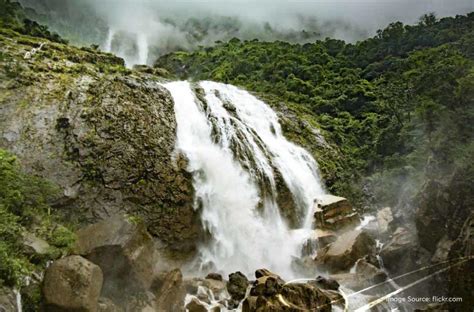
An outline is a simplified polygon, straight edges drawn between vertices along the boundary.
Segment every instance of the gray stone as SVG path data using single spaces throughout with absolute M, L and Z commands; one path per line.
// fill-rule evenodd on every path
M 23 244 L 26 248 L 27 249 L 27 253 L 43 255 L 48 253 L 50 246 L 47 242 L 42 239 L 37 237 L 34 235 L 30 233 L 26 233 L 23 237 Z
M 125 299 L 124 292 L 130 295 L 148 290 L 150 287 L 155 274 L 155 268 L 158 262 L 155 246 L 152 238 L 141 223 L 137 224 L 123 217 L 114 217 L 81 229 L 76 233 L 77 237 L 75 248 L 76 252 L 101 267 L 104 274 L 104 284 L 102 295 L 112 299 L 116 302 L 120 302 Z
M 315 228 L 320 229 L 339 230 L 350 227 L 355 227 L 360 224 L 360 220 L 359 216 L 347 199 L 331 195 L 323 195 L 315 199 L 313 211 L 314 211 L 314 216 Z
M 355 264 L 358 259 L 375 253 L 375 246 L 376 244 L 373 238 L 364 231 L 356 230 L 352 230 L 347 232 L 343 233 L 338 236 L 337 240 L 329 245 L 317 255 L 317 260 L 318 264 L 325 269 L 333 273 L 350 269 Z
M 103 281 L 103 276 L 100 267 L 85 259 L 79 256 L 70 256 L 54 262 L 46 271 L 43 286 L 43 294 L 45 305 L 48 311 L 63 312 L 95 312 L 98 308 L 98 301 Z
M 378 226 L 379 232 L 383 234 L 384 233 L 386 233 L 389 229 L 389 227 L 394 219 L 393 216 L 392 212 L 390 207 L 386 207 L 377 212 L 377 216 L 376 218 Z
M 13 290 L 8 288 L 2 287 L 0 287 L 0 312 L 16 312 L 17 310 L 16 299 L 16 295 Z
M 158 279 L 154 281 L 152 289 L 156 297 L 156 311 L 160 312 L 175 311 L 183 311 L 186 292 L 183 282 L 183 277 L 181 272 L 178 268 L 174 270 L 162 275 Z

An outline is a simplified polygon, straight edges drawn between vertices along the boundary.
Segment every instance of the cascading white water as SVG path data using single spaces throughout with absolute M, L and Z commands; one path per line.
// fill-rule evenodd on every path
M 137 34 L 133 33 L 129 33 L 122 31 L 118 31 L 114 28 L 110 28 L 107 35 L 106 39 L 102 46 L 103 51 L 116 54 L 122 57 L 125 61 L 126 65 L 130 67 L 134 65 L 141 64 L 148 64 L 149 49 L 149 45 L 148 38 L 146 34 L 139 33 Z M 132 36 L 134 40 L 135 44 L 135 49 L 130 49 L 130 47 L 117 45 L 115 41 L 117 36 L 123 36 L 125 35 Z
M 112 52 L 112 44 L 115 34 L 115 30 L 111 28 L 110 28 L 108 32 L 108 34 L 106 40 L 103 45 L 102 49 L 106 52 Z
M 141 33 L 137 34 L 136 45 L 137 43 L 138 55 L 137 64 L 145 64 L 145 66 L 148 62 L 148 58 L 149 48 L 148 39 L 146 35 Z
M 303 228 L 310 230 L 311 211 L 314 198 L 324 193 L 317 172 L 317 164 L 308 152 L 285 139 L 276 114 L 270 107 L 247 92 L 232 86 L 213 82 L 201 82 L 198 86 L 204 90 L 204 102 L 200 101 L 193 88 L 189 82 L 175 82 L 164 85 L 171 93 L 174 100 L 177 123 L 177 151 L 186 155 L 189 161 L 188 170 L 193 173 L 196 202 L 202 209 L 202 223 L 212 236 L 212 240 L 200 247 L 200 262 L 202 270 L 211 269 L 229 273 L 238 270 L 250 275 L 257 269 L 266 267 L 288 278 L 294 277 L 292 266 L 293 257 L 298 257 L 304 238 L 300 233 L 290 230 L 281 216 L 277 203 L 277 189 L 274 169 L 279 171 L 288 188 L 292 192 L 301 220 L 305 220 Z

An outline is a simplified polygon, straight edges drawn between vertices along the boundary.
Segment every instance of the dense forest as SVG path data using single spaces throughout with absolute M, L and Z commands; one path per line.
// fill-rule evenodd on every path
M 474 13 L 465 16 L 449 17 L 438 20 L 434 14 L 428 14 L 420 18 L 419 24 L 412 26 L 397 22 L 378 32 L 375 37 L 353 44 L 331 39 L 305 44 L 293 44 L 279 41 L 275 42 L 243 41 L 236 39 L 192 52 L 177 52 L 160 58 L 155 66 L 163 67 L 183 78 L 216 80 L 241 86 L 258 93 L 268 94 L 289 103 L 299 111 L 312 114 L 326 134 L 341 150 L 344 157 L 336 168 L 326 168 L 324 163 L 320 164 L 322 172 L 336 171 L 335 176 L 326 175 L 326 180 L 332 192 L 358 199 L 375 195 L 377 204 L 395 205 L 406 186 L 423 180 L 424 175 L 451 172 L 459 170 L 466 172 L 466 179 L 472 181 L 473 127 L 471 122 L 474 112 Z M 370 189 L 371 194 L 361 193 Z

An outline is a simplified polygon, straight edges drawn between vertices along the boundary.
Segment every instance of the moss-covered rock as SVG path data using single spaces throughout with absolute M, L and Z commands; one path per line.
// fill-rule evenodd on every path
M 186 161 L 173 156 L 176 127 L 172 101 L 167 91 L 158 84 L 160 80 L 154 73 L 126 69 L 123 65 L 123 60 L 112 55 L 51 42 L 41 38 L 25 36 L 8 29 L 0 29 L 0 146 L 16 154 L 23 167 L 29 172 L 49 179 L 59 186 L 63 195 L 54 205 L 65 217 L 76 223 L 87 224 L 121 212 L 142 217 L 150 232 L 159 239 L 165 249 L 173 252 L 188 253 L 193 250 L 200 231 L 200 222 L 193 208 L 193 190 L 190 176 L 185 170 Z

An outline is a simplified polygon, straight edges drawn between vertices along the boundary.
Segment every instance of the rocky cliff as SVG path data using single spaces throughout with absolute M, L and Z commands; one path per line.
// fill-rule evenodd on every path
M 192 206 L 193 192 L 189 175 L 185 171 L 186 162 L 178 157 L 173 159 L 176 125 L 171 98 L 166 90 L 158 85 L 160 78 L 155 75 L 125 69 L 122 60 L 114 56 L 87 49 L 80 49 L 39 38 L 24 36 L 3 28 L 0 33 L 0 146 L 17 155 L 23 167 L 29 172 L 46 178 L 59 185 L 64 195 L 54 206 L 71 221 L 82 224 L 119 213 L 126 213 L 144 218 L 150 232 L 159 239 L 162 244 L 172 250 L 187 252 L 191 251 L 199 234 L 199 224 Z

